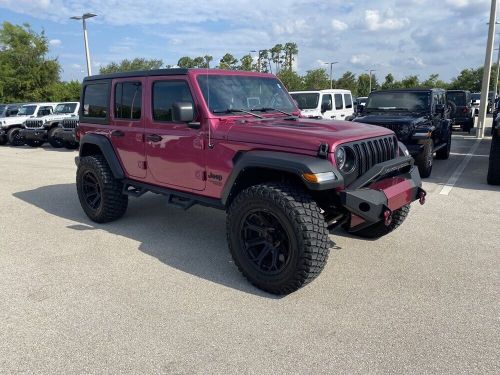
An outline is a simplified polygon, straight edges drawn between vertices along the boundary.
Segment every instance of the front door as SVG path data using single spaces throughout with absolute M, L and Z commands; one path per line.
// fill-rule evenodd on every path
M 142 92 L 145 82 L 145 78 L 127 78 L 113 81 L 111 100 L 112 106 L 111 126 L 109 134 L 113 145 L 118 154 L 127 175 L 133 178 L 137 178 L 142 179 L 146 177 L 145 148 L 143 137 L 144 136 L 145 116 L 143 109 L 143 97 Z
M 205 186 L 205 168 L 203 131 L 199 129 L 192 129 L 185 123 L 172 121 L 172 106 L 174 102 L 191 102 L 196 109 L 188 80 L 185 76 L 172 76 L 167 78 L 149 78 L 148 86 L 151 91 L 151 100 L 152 106 L 145 133 L 145 140 L 148 171 L 148 181 L 154 184 L 176 188 L 185 188 L 193 190 L 203 190 Z

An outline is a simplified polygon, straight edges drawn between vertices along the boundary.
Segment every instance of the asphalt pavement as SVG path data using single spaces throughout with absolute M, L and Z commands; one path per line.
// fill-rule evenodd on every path
M 468 155 L 478 140 L 458 132 L 454 136 L 450 160 L 435 160 L 432 176 L 423 183 L 428 194 L 425 206 L 414 203 L 408 219 L 396 232 L 376 241 L 362 240 L 337 230 L 330 235 L 334 244 L 326 268 L 318 279 L 291 295 L 280 298 L 255 289 L 240 275 L 231 259 L 225 239 L 225 213 L 196 206 L 186 212 L 166 205 L 163 197 L 151 194 L 130 201 L 129 210 L 123 219 L 103 226 L 92 222 L 84 215 L 76 196 L 74 152 L 50 148 L 0 146 L 0 373 L 154 373 L 177 374 L 439 374 L 499 374 L 500 370 L 500 188 L 485 184 L 490 139 L 481 140 L 472 155 Z M 462 173 L 456 174 L 465 158 L 469 159 Z

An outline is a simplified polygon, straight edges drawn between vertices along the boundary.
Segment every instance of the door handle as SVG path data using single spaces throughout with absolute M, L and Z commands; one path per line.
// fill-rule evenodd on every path
M 155 134 L 150 134 L 145 137 L 147 141 L 156 142 L 160 142 L 162 140 L 162 136 Z
M 341 114 L 341 117 L 345 117 L 345 114 Z
M 122 131 L 119 130 L 115 130 L 111 132 L 111 136 L 116 137 L 122 137 L 126 134 Z

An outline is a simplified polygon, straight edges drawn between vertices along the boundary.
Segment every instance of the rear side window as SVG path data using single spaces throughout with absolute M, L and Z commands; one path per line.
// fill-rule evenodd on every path
M 190 102 L 194 104 L 188 84 L 184 81 L 156 81 L 153 86 L 153 118 L 157 121 L 172 121 L 172 106 L 174 102 Z
M 332 98 L 331 94 L 324 94 L 322 97 L 322 102 L 321 109 L 324 110 L 331 110 L 333 109 Z
M 82 113 L 83 117 L 87 117 L 99 119 L 106 119 L 108 114 L 109 92 L 109 87 L 108 83 L 97 83 L 93 84 L 89 84 L 85 86 L 83 102 L 83 109 Z
M 343 101 L 342 94 L 335 94 L 334 96 L 335 100 L 336 110 L 340 110 L 343 109 Z
M 120 82 L 115 85 L 115 118 L 124 119 L 141 119 L 142 97 L 142 86 L 140 82 Z
M 350 94 L 344 94 L 345 109 L 346 108 L 353 108 L 352 98 Z

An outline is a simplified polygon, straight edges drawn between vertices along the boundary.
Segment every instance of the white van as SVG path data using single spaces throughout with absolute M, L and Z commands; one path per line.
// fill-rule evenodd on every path
M 290 94 L 297 103 L 302 115 L 309 118 L 328 119 L 344 120 L 346 117 L 354 115 L 354 109 L 351 91 L 339 89 L 328 89 L 326 90 L 320 90 L 302 91 L 290 92 Z

